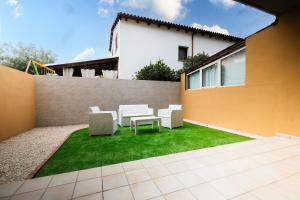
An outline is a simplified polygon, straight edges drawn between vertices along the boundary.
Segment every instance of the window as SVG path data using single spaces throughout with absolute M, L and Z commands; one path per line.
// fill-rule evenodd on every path
M 198 71 L 196 72 L 195 72 L 191 74 L 188 75 L 188 89 L 192 89 L 199 88 L 200 86 L 200 72 Z
M 202 87 L 207 87 L 216 86 L 217 84 L 217 64 L 214 64 L 210 66 L 203 69 L 202 72 Z
M 232 53 L 222 58 L 217 59 L 211 63 L 207 64 L 208 65 L 202 67 L 187 75 L 187 89 L 203 88 L 208 87 L 232 86 L 245 84 L 246 76 L 246 68 L 245 47 Z
M 235 85 L 240 85 L 245 83 L 245 49 L 244 49 L 222 60 L 221 61 L 221 84 L 222 86 Z
M 178 51 L 178 59 L 179 61 L 183 61 L 187 59 L 188 47 L 179 46 Z

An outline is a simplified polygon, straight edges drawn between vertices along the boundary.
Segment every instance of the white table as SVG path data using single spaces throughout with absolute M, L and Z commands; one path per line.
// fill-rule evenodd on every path
M 161 117 L 153 116 L 144 116 L 140 117 L 132 117 L 130 120 L 130 129 L 131 131 L 134 125 L 135 129 L 135 136 L 137 133 L 137 128 L 139 124 L 139 123 L 152 121 L 152 130 L 154 127 L 154 122 L 156 121 L 158 122 L 159 132 L 161 131 L 161 122 L 162 118 Z

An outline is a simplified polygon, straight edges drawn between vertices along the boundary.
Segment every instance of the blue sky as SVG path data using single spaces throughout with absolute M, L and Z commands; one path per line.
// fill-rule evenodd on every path
M 108 56 L 108 45 L 110 28 L 117 13 L 121 11 L 143 16 L 161 19 L 187 25 L 191 25 L 204 28 L 210 30 L 218 31 L 241 37 L 245 37 L 257 31 L 273 22 L 275 17 L 266 13 L 230 0 L 0 0 L 0 42 L 34 44 L 45 49 L 53 51 L 57 56 L 57 62 L 65 62 L 74 60 L 102 58 Z

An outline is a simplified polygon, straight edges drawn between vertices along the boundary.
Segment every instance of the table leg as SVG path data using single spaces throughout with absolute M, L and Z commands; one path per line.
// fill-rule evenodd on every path
M 159 133 L 161 130 L 161 119 L 159 119 L 158 121 Z
M 130 119 L 130 133 L 132 130 L 132 121 Z

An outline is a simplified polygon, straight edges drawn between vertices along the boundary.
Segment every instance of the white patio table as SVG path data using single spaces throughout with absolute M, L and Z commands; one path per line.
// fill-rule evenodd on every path
M 137 130 L 139 123 L 152 121 L 152 129 L 154 129 L 154 122 L 158 121 L 156 122 L 158 122 L 159 133 L 161 130 L 161 122 L 162 118 L 161 117 L 153 116 L 144 116 L 140 117 L 132 117 L 130 120 L 130 130 L 132 131 L 134 125 L 135 131 L 135 135 L 137 134 Z

